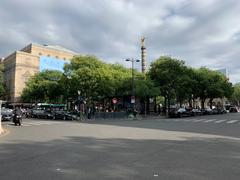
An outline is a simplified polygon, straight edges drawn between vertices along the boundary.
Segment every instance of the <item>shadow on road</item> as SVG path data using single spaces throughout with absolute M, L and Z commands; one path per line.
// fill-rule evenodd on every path
M 190 138 L 184 141 L 152 140 L 109 139 L 82 137 L 73 136 L 65 139 L 42 142 L 38 142 L 26 141 L 2 143 L 0 147 L 0 180 L 7 180 L 16 179 L 20 180 L 31 179 L 37 180 L 42 179 L 46 180 L 51 179 L 63 180 L 61 179 L 82 179 L 86 180 L 91 179 L 102 179 L 106 180 L 111 179 L 166 179 L 177 180 L 182 179 L 201 180 L 205 179 L 232 180 L 238 179 L 240 175 L 240 145 L 239 141 L 233 141 L 222 139 L 202 139 Z

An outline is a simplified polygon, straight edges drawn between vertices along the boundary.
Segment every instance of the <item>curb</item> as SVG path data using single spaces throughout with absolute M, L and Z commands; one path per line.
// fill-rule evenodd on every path
M 9 132 L 9 131 L 5 129 L 1 129 L 4 130 L 0 133 L 0 137 L 2 137 L 8 134 Z

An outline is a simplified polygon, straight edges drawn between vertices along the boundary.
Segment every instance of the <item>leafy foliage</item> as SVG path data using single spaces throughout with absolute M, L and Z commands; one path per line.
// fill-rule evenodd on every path
M 238 83 L 234 85 L 234 91 L 231 97 L 231 101 L 232 101 L 238 105 L 239 107 L 240 103 L 240 83 Z
M 204 107 L 204 102 L 209 97 L 211 105 L 213 99 L 215 98 L 230 97 L 233 92 L 232 84 L 226 79 L 226 77 L 218 72 L 207 69 L 208 68 L 193 69 L 186 66 L 183 61 L 172 58 L 168 56 L 162 56 L 150 65 L 151 67 L 149 73 L 150 78 L 158 85 L 162 95 L 166 98 L 168 102 L 169 107 L 171 100 L 175 99 L 179 102 L 181 107 L 182 102 L 186 101 L 190 101 L 193 99 L 200 98 L 202 102 L 202 107 Z
M 62 78 L 62 72 L 53 70 L 46 70 L 35 75 L 27 82 L 26 86 L 23 91 L 21 98 L 22 98 L 23 102 L 33 102 L 37 101 L 48 102 L 57 102 L 61 101 L 61 97 L 63 93 L 64 88 L 62 87 L 60 82 Z

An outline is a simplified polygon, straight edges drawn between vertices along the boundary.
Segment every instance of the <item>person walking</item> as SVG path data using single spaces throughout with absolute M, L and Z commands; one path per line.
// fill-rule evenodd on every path
M 89 106 L 87 109 L 87 117 L 90 121 L 91 117 L 91 108 Z

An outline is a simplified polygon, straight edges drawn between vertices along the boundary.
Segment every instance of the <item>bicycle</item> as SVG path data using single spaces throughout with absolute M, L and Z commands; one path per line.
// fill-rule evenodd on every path
M 79 120 L 82 121 L 86 121 L 87 119 L 87 118 L 84 112 L 80 112 L 79 115 Z
M 131 113 L 128 115 L 128 119 L 133 120 L 142 120 L 143 118 L 138 112 L 136 113 Z

